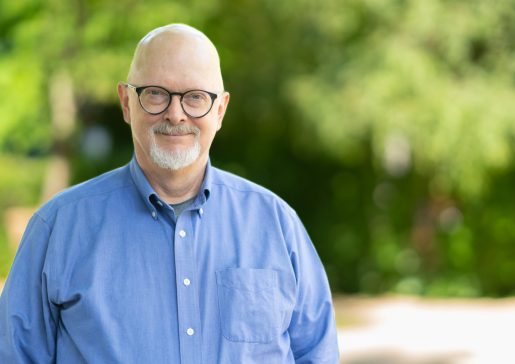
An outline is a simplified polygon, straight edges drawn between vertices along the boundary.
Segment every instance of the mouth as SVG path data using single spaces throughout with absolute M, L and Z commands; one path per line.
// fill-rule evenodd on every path
M 163 135 L 167 136 L 178 137 L 190 135 L 194 135 L 192 133 L 188 133 L 184 134 L 174 132 L 170 134 L 168 133 L 160 133 Z

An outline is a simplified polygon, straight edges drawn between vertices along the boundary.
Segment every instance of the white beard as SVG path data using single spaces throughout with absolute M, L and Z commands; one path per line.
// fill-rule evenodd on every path
M 150 146 L 150 154 L 151 158 L 156 165 L 164 169 L 168 169 L 174 171 L 192 164 L 197 160 L 200 154 L 200 146 L 198 140 L 200 135 L 200 131 L 195 125 L 186 125 L 182 123 L 175 125 L 173 125 L 166 122 L 152 126 L 149 130 L 151 143 Z M 155 138 L 155 134 L 160 133 L 172 134 L 174 132 L 181 134 L 193 133 L 195 136 L 194 144 L 192 147 L 185 150 L 164 150 L 157 145 Z

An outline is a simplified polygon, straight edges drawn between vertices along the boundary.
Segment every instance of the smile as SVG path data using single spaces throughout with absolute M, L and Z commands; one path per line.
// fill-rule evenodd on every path
M 191 133 L 184 134 L 176 133 L 168 134 L 166 133 L 160 133 L 163 135 L 173 137 L 180 137 L 190 135 L 194 135 Z

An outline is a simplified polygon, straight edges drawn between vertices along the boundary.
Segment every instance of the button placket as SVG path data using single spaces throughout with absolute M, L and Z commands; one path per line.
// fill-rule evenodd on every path
M 196 284 L 196 263 L 194 234 L 191 220 L 194 215 L 192 214 L 183 213 L 177 221 L 175 233 L 175 242 L 174 246 L 175 254 L 176 280 L 179 327 L 180 331 L 179 339 L 182 362 L 202 364 L 202 353 L 200 323 L 200 316 L 198 294 Z

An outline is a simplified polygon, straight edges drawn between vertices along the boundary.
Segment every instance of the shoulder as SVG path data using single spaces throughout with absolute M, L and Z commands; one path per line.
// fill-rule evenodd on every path
M 262 204 L 267 205 L 274 206 L 283 213 L 289 215 L 293 220 L 296 216 L 296 212 L 280 197 L 271 191 L 253 182 L 225 171 L 212 167 L 212 186 L 232 194 L 240 198 L 246 198 L 254 201 L 258 201 Z
M 57 194 L 35 212 L 37 215 L 46 222 L 63 206 L 72 204 L 85 199 L 108 194 L 114 191 L 134 185 L 134 182 L 130 174 L 129 166 L 127 165 L 108 172 L 92 179 L 71 187 Z

